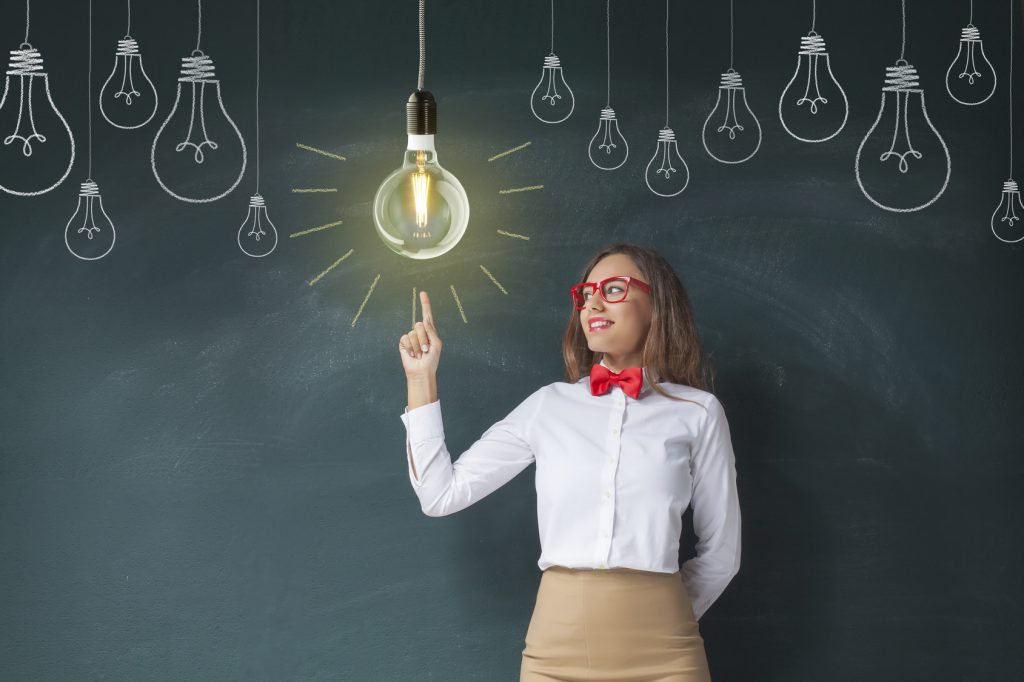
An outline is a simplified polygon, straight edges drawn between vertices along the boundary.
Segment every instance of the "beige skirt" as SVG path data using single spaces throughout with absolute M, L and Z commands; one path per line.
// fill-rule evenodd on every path
M 601 570 L 573 569 L 553 565 L 543 572 L 522 655 L 520 682 L 711 682 L 703 640 L 679 572 L 670 574 L 622 568 Z

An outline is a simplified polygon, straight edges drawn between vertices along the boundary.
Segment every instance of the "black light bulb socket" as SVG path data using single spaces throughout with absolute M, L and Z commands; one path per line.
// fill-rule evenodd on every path
M 412 135 L 431 135 L 436 134 L 436 124 L 437 110 L 435 97 L 428 91 L 417 89 L 409 98 L 406 105 L 407 115 L 407 134 Z

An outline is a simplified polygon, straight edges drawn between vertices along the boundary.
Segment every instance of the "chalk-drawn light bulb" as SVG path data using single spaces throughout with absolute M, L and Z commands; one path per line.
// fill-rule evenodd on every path
M 238 245 L 243 252 L 252 257 L 262 257 L 270 254 L 276 246 L 278 241 L 278 235 L 275 227 L 268 215 L 265 200 L 260 194 L 256 193 L 251 197 L 246 218 L 240 226 L 237 236 Z
M 831 67 L 830 60 L 823 37 L 813 31 L 801 38 L 801 46 L 797 56 L 797 65 L 792 77 L 784 89 L 779 101 L 779 116 L 784 129 L 797 140 L 813 143 L 823 142 L 836 136 L 846 124 L 849 111 L 848 101 L 845 92 L 835 77 Z
M 51 94 L 48 75 L 43 69 L 43 60 L 40 52 L 27 43 L 22 43 L 18 50 L 12 50 L 6 77 L 3 94 L 0 100 L 0 133 L 3 143 L 0 147 L 0 190 L 19 196 L 35 196 L 48 192 L 62 183 L 68 175 L 75 157 L 75 146 L 73 134 L 67 122 L 55 105 Z
M 374 221 L 379 237 L 392 251 L 411 259 L 427 259 L 439 256 L 454 248 L 465 234 L 469 219 L 469 203 L 467 195 L 459 179 L 439 164 L 435 147 L 436 119 L 436 104 L 432 93 L 419 89 L 411 95 L 407 104 L 407 126 L 408 142 L 401 166 L 386 177 L 376 192 L 373 209 Z
M 609 105 L 601 109 L 598 127 L 589 144 L 588 153 L 590 159 L 595 166 L 603 170 L 615 170 L 624 164 L 628 157 L 629 150 L 627 141 L 621 133 L 615 111 Z
M 137 41 L 127 35 L 118 42 L 113 69 L 101 89 L 99 103 L 101 113 L 108 123 L 120 129 L 135 129 L 143 126 L 151 120 L 157 111 L 158 99 L 156 88 L 146 73 Z
M 646 167 L 645 180 L 648 187 L 655 194 L 666 197 L 674 196 L 679 194 L 686 189 L 690 176 L 688 166 L 679 151 L 674 131 L 667 126 L 659 131 L 657 145 L 654 153 Z
M 238 128 L 224 107 L 220 81 L 216 79 L 212 59 L 197 49 L 188 57 L 183 58 L 174 103 L 168 116 L 156 133 L 151 150 L 151 166 L 158 183 L 171 196 L 190 203 L 204 203 L 220 199 L 237 187 L 244 173 L 247 160 L 246 144 Z M 196 171 L 202 171 L 202 180 L 196 177 Z
M 1016 181 L 1011 178 L 1004 183 L 1000 201 L 991 218 L 991 229 L 993 234 L 1002 241 L 1010 243 L 1020 242 L 1024 237 L 1024 207 L 1022 203 L 1018 185 Z
M 995 69 L 985 54 L 979 29 L 972 24 L 962 29 L 957 55 L 950 64 L 946 74 L 946 83 L 947 91 L 954 100 L 965 105 L 976 105 L 987 101 L 995 91 L 997 80 Z
M 714 159 L 722 163 L 735 164 L 745 162 L 754 156 L 760 147 L 762 136 L 760 123 L 748 104 L 745 91 L 740 74 L 731 68 L 722 74 L 715 106 L 705 121 L 702 132 L 702 139 L 705 150 Z
M 531 96 L 531 108 L 535 116 L 540 120 L 546 123 L 559 123 L 565 121 L 573 112 L 575 103 L 572 91 L 565 80 L 562 66 L 558 57 L 552 53 L 544 59 L 544 64 L 540 78 Z
M 916 69 L 905 60 L 900 58 L 895 65 L 887 68 L 878 116 L 860 143 L 855 160 L 855 171 L 858 184 L 866 197 L 878 207 L 895 212 L 907 212 L 919 210 L 933 203 L 944 192 L 950 177 L 951 163 L 948 149 L 942 137 L 929 118 Z
M 65 243 L 71 253 L 82 260 L 96 260 L 108 254 L 114 246 L 116 235 L 114 225 L 104 209 L 98 186 L 93 180 L 89 179 L 82 183 L 75 212 L 67 223 L 65 230 Z

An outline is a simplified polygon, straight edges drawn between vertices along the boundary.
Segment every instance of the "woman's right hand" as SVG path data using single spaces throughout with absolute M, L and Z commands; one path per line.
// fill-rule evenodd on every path
M 425 291 L 420 291 L 420 298 L 424 321 L 416 322 L 412 330 L 400 338 L 400 354 L 407 379 L 420 379 L 435 376 L 438 368 L 442 344 L 434 325 L 429 297 Z

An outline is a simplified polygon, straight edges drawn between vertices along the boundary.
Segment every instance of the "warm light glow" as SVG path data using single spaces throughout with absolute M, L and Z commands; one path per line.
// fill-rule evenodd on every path
M 422 150 L 417 155 L 417 171 L 412 177 L 416 218 L 416 226 L 422 230 L 414 233 L 414 237 L 421 238 L 430 238 L 429 231 L 423 230 L 428 225 L 428 194 L 430 182 L 429 176 L 425 169 L 425 154 Z

